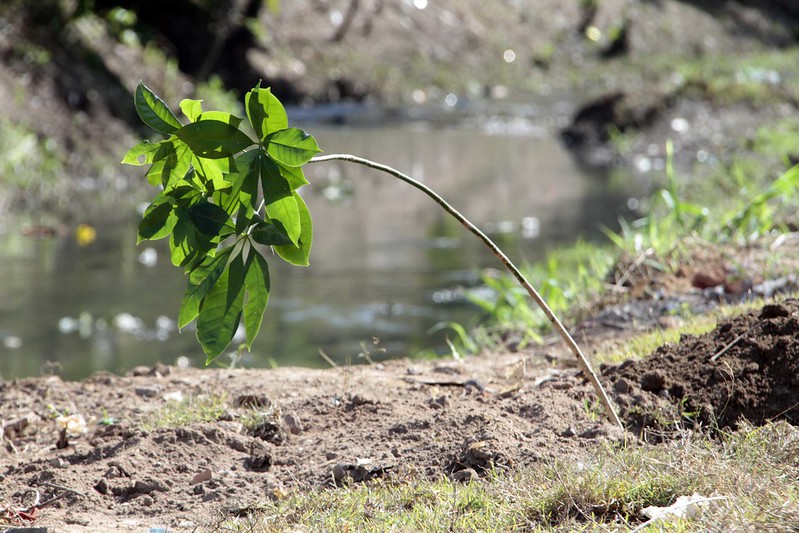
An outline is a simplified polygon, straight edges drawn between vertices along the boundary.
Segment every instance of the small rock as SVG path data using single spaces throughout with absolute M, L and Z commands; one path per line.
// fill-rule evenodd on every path
M 104 495 L 108 494 L 109 488 L 107 480 L 105 478 L 102 478 L 94 485 L 94 489 L 99 493 Z
M 445 407 L 449 404 L 448 395 L 442 395 L 429 400 L 428 404 L 431 408 L 436 409 L 440 409 Z
M 260 438 L 262 440 L 278 445 L 285 441 L 285 428 L 271 420 L 265 420 L 253 429 L 252 432 L 253 436 Z
M 458 366 L 445 365 L 441 364 L 434 367 L 432 371 L 439 374 L 453 375 L 457 375 L 462 373 L 462 369 Z
M 332 476 L 334 481 L 337 485 L 341 484 L 347 475 L 349 469 L 353 466 L 341 463 L 338 463 L 332 467 Z
M 720 267 L 710 267 L 705 270 L 700 270 L 694 273 L 691 282 L 692 286 L 699 289 L 706 289 L 716 287 L 724 284 L 727 278 L 726 272 Z
M 369 398 L 359 394 L 354 394 L 350 399 L 350 404 L 354 407 L 373 404 L 378 403 L 375 399 Z
M 137 366 L 131 369 L 128 373 L 129 376 L 150 376 L 150 367 L 145 366 L 141 365 L 142 366 Z
M 168 492 L 169 488 L 167 485 L 159 480 L 153 479 L 148 479 L 144 480 L 139 480 L 135 482 L 132 491 L 133 493 L 142 494 L 148 494 L 155 491 L 160 492 Z
M 136 395 L 146 398 L 152 398 L 158 396 L 161 388 L 157 386 L 142 386 L 134 388 L 134 391 Z
M 51 466 L 55 468 L 64 468 L 69 465 L 68 464 L 63 458 L 59 457 L 51 459 L 48 463 Z
M 598 425 L 583 431 L 579 435 L 579 437 L 589 439 L 593 439 L 598 437 L 607 435 L 607 430 L 602 426 Z
M 451 481 L 457 482 L 466 483 L 479 479 L 479 475 L 473 468 L 467 468 L 453 473 L 449 476 Z
M 296 415 L 290 413 L 283 415 L 283 421 L 290 434 L 297 435 L 303 431 L 303 427 L 299 419 Z
M 253 452 L 245 462 L 246 467 L 253 471 L 262 472 L 269 470 L 272 464 L 272 456 L 268 449 L 263 448 Z
M 210 468 L 206 468 L 200 472 L 195 475 L 192 479 L 190 483 L 191 485 L 195 485 L 209 480 L 212 478 L 212 472 Z
M 329 451 L 327 452 L 326 452 L 325 456 L 327 460 L 332 460 L 338 457 L 338 454 L 334 452 L 330 451 Z
M 766 304 L 762 309 L 760 314 L 760 318 L 765 319 L 771 319 L 776 318 L 785 317 L 790 315 L 790 310 L 783 305 L 779 304 Z

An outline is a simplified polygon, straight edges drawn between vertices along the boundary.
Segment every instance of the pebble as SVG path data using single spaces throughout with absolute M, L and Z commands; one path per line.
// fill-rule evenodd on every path
M 300 434 L 304 430 L 299 418 L 295 415 L 290 413 L 283 415 L 283 421 L 286 427 L 291 434 L 296 435 Z
M 135 388 L 134 391 L 136 395 L 147 398 L 152 398 L 157 396 L 160 392 L 160 387 L 154 386 L 141 386 Z
M 479 475 L 473 468 L 467 468 L 453 473 L 449 476 L 451 481 L 458 482 L 467 483 L 479 479 Z
M 49 461 L 49 465 L 56 468 L 64 468 L 69 465 L 68 464 L 63 458 L 59 457 L 55 458 L 54 458 Z

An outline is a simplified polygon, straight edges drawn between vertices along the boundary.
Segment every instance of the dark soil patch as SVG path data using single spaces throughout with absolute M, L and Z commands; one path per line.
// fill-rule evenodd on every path
M 721 324 L 711 332 L 701 336 L 684 336 L 679 343 L 665 345 L 643 360 L 626 362 L 603 370 L 603 376 L 608 379 L 631 429 L 651 435 L 673 430 L 675 426 L 698 425 L 712 429 L 735 429 L 743 419 L 758 425 L 770 420 L 783 419 L 795 424 L 799 415 L 799 300 L 789 299 L 779 303 L 766 305 L 761 310 L 748 313 Z

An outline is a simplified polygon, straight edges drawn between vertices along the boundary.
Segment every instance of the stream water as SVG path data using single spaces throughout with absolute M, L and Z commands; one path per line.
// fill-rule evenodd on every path
M 324 163 L 305 168 L 311 184 L 303 190 L 316 224 L 311 268 L 289 267 L 276 257 L 270 263 L 272 290 L 263 328 L 251 354 L 245 354 L 237 363 L 244 366 L 290 365 L 327 366 L 319 350 L 338 362 L 360 362 L 365 351 L 374 359 L 410 355 L 421 349 L 444 349 L 444 335 L 428 333 L 431 327 L 443 321 L 470 322 L 476 309 L 452 296 L 458 287 L 479 284 L 481 267 L 501 267 L 490 252 L 421 193 L 392 178 L 352 164 Z M 178 334 L 174 325 L 185 284 L 183 272 L 170 266 L 166 242 L 136 244 L 137 206 L 120 206 L 112 216 L 76 215 L 74 222 L 54 237 L 24 236 L 25 218 L 6 220 L 0 230 L 0 260 L 4 266 L 0 284 L 0 376 L 5 379 L 55 372 L 66 378 L 81 378 L 97 370 L 123 371 L 135 366 L 156 363 L 202 365 L 204 358 L 190 328 Z M 351 152 L 395 167 L 428 184 L 487 232 L 494 235 L 514 260 L 536 262 L 554 245 L 571 242 L 578 236 L 601 239 L 600 224 L 616 226 L 618 217 L 628 215 L 628 199 L 640 195 L 645 185 L 624 172 L 581 168 L 554 138 L 537 132 L 484 122 L 441 128 L 413 122 L 379 127 L 343 127 L 315 126 L 311 129 L 326 153 Z M 76 227 L 82 222 L 97 231 L 95 240 L 83 247 L 76 237 Z M 230 364 L 231 358 L 223 355 L 219 364 Z

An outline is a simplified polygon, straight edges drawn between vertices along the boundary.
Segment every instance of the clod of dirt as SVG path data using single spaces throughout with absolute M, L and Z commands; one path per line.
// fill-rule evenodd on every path
M 254 448 L 250 456 L 250 457 L 245 460 L 245 466 L 255 472 L 263 472 L 269 470 L 273 463 L 273 459 L 270 451 L 266 448 Z
M 265 420 L 252 429 L 252 435 L 259 438 L 264 441 L 277 445 L 283 444 L 287 437 L 285 428 L 283 425 L 271 420 Z
M 474 469 L 470 468 L 465 469 L 454 472 L 449 476 L 450 480 L 457 482 L 466 483 L 475 480 L 479 479 L 479 475 Z
M 654 370 L 643 374 L 640 379 L 640 385 L 643 390 L 656 393 L 663 389 L 665 381 L 665 377 L 662 372 L 658 370 Z
M 510 458 L 500 451 L 496 450 L 496 445 L 489 437 L 488 439 L 472 440 L 467 440 L 458 456 L 453 459 L 446 468 L 446 472 L 452 476 L 461 471 L 466 470 L 472 470 L 480 476 L 484 476 L 489 472 L 498 468 L 508 468 L 512 466 L 513 462 Z
M 644 359 L 603 369 L 603 374 L 610 382 L 628 425 L 633 430 L 650 434 L 670 430 L 679 425 L 699 425 L 716 429 L 736 428 L 743 419 L 759 426 L 769 420 L 783 419 L 793 424 L 799 422 L 799 299 L 788 299 L 780 303 L 766 305 L 759 311 L 750 312 L 719 324 L 713 331 L 701 336 L 684 335 L 679 343 L 664 345 Z
M 342 486 L 354 482 L 356 483 L 368 481 L 383 476 L 394 468 L 393 466 L 381 467 L 382 466 L 369 467 L 370 462 L 359 460 L 356 464 L 340 463 L 333 466 L 331 474 L 333 481 L 336 486 Z

